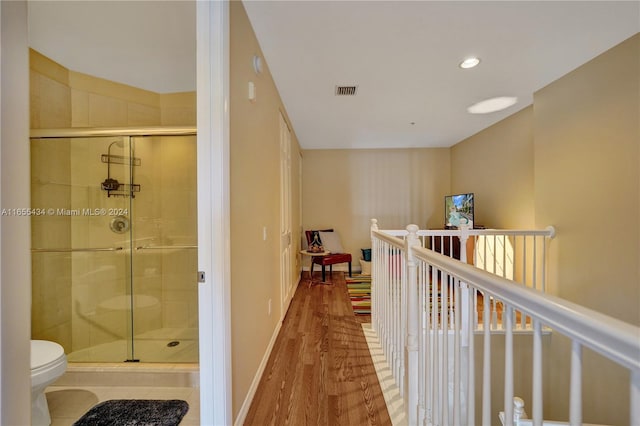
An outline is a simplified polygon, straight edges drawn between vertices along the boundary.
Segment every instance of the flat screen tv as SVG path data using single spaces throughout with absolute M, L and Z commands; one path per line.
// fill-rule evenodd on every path
M 474 193 L 467 193 L 465 194 L 458 194 L 445 196 L 445 228 L 459 227 L 461 225 L 468 225 L 473 229 L 474 217 Z

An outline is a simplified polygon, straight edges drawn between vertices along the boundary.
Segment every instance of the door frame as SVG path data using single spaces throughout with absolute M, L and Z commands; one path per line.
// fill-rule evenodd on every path
M 230 265 L 230 168 L 229 145 L 229 3 L 225 1 L 208 2 L 197 2 L 196 16 L 197 52 L 197 132 L 198 256 L 198 270 L 204 272 L 205 280 L 199 284 L 200 418 L 200 424 L 232 424 L 231 332 Z

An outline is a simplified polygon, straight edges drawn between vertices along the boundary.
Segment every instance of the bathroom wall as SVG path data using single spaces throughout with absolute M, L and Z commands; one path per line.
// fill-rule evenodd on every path
M 30 345 L 29 341 L 30 325 L 28 314 L 31 303 L 31 292 L 28 284 L 31 279 L 29 259 L 30 233 L 29 221 L 23 217 L 3 215 L 0 219 L 1 240 L 0 259 L 0 357 L 1 369 L 0 410 L 0 425 L 27 425 L 30 420 Z M 27 12 L 27 1 L 0 2 L 0 49 L 2 57 L 0 64 L 0 162 L 1 176 L 0 205 L 5 208 L 17 208 L 29 206 L 28 182 L 29 178 L 28 115 L 29 101 L 28 97 Z
M 72 259 L 68 253 L 40 253 L 34 252 L 32 258 L 32 337 L 59 342 L 69 351 L 72 347 L 71 328 L 72 286 Z M 69 83 L 69 73 L 67 69 L 30 49 L 29 61 L 30 69 L 30 128 L 62 128 L 71 127 L 71 99 Z M 69 183 L 71 176 L 71 141 L 67 139 L 42 141 L 31 144 L 31 206 L 35 208 L 71 208 L 71 187 Z M 50 248 L 71 247 L 71 217 L 54 215 L 33 216 L 31 220 L 32 234 L 32 248 Z
M 196 245 L 195 136 L 163 138 L 132 138 L 134 156 L 140 159 L 140 166 L 133 166 L 134 182 L 141 185 L 141 191 L 135 194 L 135 205 L 129 197 L 108 197 L 99 185 L 107 176 L 107 165 L 101 158 L 115 138 L 101 138 L 39 141 L 32 145 L 32 205 L 65 209 L 105 208 L 109 214 L 95 216 L 59 214 L 33 218 L 34 239 L 33 247 L 55 248 L 68 247 L 130 247 L 125 234 L 115 234 L 109 230 L 110 209 L 119 209 L 131 218 L 137 244 L 133 246 L 134 270 L 130 270 L 127 251 L 62 254 L 34 253 L 33 278 L 33 337 L 55 340 L 63 344 L 68 353 L 122 338 L 130 331 L 126 302 L 120 297 L 130 292 L 126 285 L 130 272 L 134 273 L 135 293 L 143 297 L 135 301 L 142 307 L 135 312 L 136 334 L 159 328 L 197 328 L 197 287 L 193 281 L 196 268 L 196 249 L 135 251 L 138 245 Z M 99 127 L 178 125 L 195 126 L 195 93 L 159 94 L 71 71 L 31 49 L 30 53 L 31 113 L 32 128 Z M 120 182 L 127 181 L 130 173 L 127 165 L 111 164 L 111 172 Z M 124 146 L 112 145 L 111 155 L 126 155 L 130 147 L 124 139 Z M 90 360 L 91 354 L 85 350 L 79 359 Z M 111 361 L 122 361 L 122 355 L 117 355 Z

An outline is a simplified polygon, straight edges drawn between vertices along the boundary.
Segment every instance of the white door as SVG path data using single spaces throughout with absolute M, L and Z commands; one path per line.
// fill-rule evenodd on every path
M 280 227 L 280 261 L 281 319 L 283 319 L 290 302 L 293 294 L 291 269 L 292 261 L 291 203 L 291 136 L 290 131 L 285 119 L 281 113 L 280 118 Z

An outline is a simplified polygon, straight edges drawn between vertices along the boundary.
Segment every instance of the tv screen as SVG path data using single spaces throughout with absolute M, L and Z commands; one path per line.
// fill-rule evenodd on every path
M 461 225 L 468 225 L 473 229 L 474 217 L 474 193 L 467 193 L 465 194 L 458 194 L 445 196 L 445 227 L 458 227 Z

